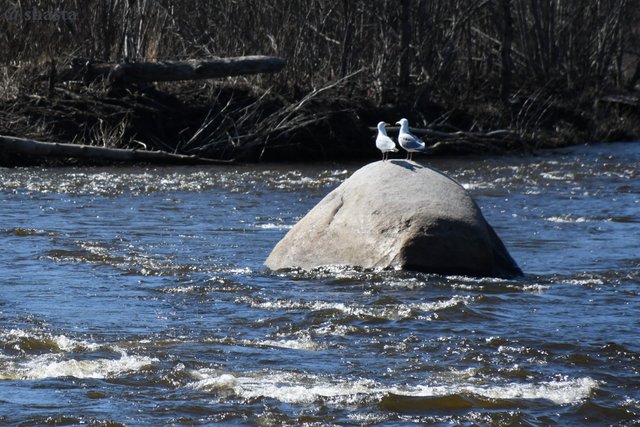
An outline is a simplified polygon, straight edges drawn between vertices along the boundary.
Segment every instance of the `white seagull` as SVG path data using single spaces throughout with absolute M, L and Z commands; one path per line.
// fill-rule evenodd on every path
M 398 150 L 394 142 L 387 134 L 385 126 L 386 122 L 380 121 L 377 126 L 378 132 L 376 139 L 376 146 L 382 153 L 382 160 L 384 161 L 388 159 L 389 152 L 397 152 Z
M 398 141 L 400 145 L 403 149 L 407 151 L 407 160 L 412 160 L 412 153 L 415 152 L 424 151 L 425 147 L 425 143 L 422 140 L 410 133 L 409 128 L 408 120 L 406 118 L 402 118 L 401 120 L 396 123 L 401 125 L 398 137 Z

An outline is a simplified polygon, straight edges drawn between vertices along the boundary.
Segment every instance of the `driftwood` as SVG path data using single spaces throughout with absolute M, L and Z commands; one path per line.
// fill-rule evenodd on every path
M 112 84 L 118 84 L 208 79 L 241 75 L 279 72 L 286 64 L 286 60 L 278 57 L 264 56 L 243 56 L 241 57 L 219 58 L 204 60 L 170 61 L 126 63 L 96 63 L 82 59 L 75 59 L 70 66 L 54 73 L 50 72 L 48 78 L 63 81 L 81 80 L 87 82 L 105 79 Z
M 196 156 L 175 154 L 161 151 L 155 151 L 124 149 L 64 143 L 45 142 L 22 138 L 7 136 L 0 136 L 0 154 L 6 158 L 12 155 L 23 155 L 39 157 L 50 157 L 84 159 L 95 161 L 164 164 L 231 164 L 234 160 L 224 160 L 204 158 Z

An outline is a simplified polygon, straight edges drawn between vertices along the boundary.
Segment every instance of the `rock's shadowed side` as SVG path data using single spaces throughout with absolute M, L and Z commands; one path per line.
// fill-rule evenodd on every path
M 292 268 L 308 269 L 328 265 L 346 265 L 366 268 L 397 268 L 435 273 L 498 277 L 515 277 L 523 274 L 468 193 L 455 181 L 442 173 L 414 162 L 400 160 L 372 163 L 360 169 L 323 199 L 303 218 L 299 221 L 275 247 L 265 262 L 267 267 L 273 270 Z

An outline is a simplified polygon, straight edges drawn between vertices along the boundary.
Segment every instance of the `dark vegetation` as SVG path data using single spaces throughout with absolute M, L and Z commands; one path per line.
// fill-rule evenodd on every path
M 372 128 L 380 119 L 393 123 L 403 116 L 423 132 L 429 144 L 437 143 L 435 152 L 497 152 L 551 147 L 584 142 L 640 139 L 640 0 L 195 0 L 0 1 L 0 134 L 48 141 L 164 151 L 203 157 L 243 160 L 306 160 L 376 156 Z M 106 80 L 59 81 L 56 76 L 68 65 L 238 56 L 258 54 L 286 58 L 287 66 L 278 73 L 181 82 L 146 84 L 111 84 Z M 34 160 L 15 157 L 6 151 L 0 154 L 0 164 Z

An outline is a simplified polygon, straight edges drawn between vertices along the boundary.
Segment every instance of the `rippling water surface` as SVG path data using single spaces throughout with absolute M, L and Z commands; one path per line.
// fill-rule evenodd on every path
M 151 426 L 176 424 L 323 425 L 489 424 L 516 425 L 640 424 L 640 144 L 616 144 L 576 148 L 532 157 L 421 159 L 453 176 L 470 191 L 527 276 L 518 280 L 475 279 L 388 271 L 358 271 L 330 268 L 313 272 L 269 273 L 261 265 L 271 249 L 298 219 L 361 165 L 271 166 L 227 168 L 122 168 L 0 169 L 0 235 L 4 246 L 0 256 L 0 425 L 81 424 Z

